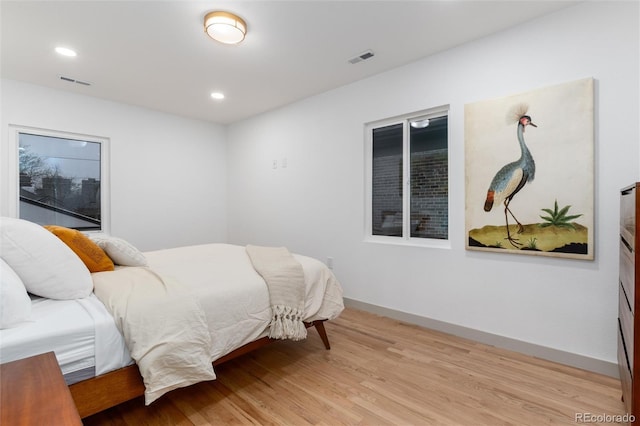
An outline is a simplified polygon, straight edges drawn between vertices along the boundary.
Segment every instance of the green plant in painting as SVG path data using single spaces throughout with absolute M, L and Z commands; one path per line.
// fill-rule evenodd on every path
M 537 238 L 533 237 L 531 237 L 527 243 L 527 248 L 534 250 L 538 249 L 537 248 Z
M 582 214 L 572 215 L 567 215 L 568 211 L 572 206 L 568 205 L 559 210 L 557 200 L 555 200 L 554 206 L 553 210 L 546 208 L 541 210 L 548 214 L 548 216 L 540 216 L 545 222 L 538 225 L 541 227 L 555 226 L 560 227 L 575 229 L 575 226 L 570 222 L 583 215 Z

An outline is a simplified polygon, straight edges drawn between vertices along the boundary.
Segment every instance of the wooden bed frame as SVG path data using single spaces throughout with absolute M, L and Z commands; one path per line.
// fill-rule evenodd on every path
M 87 417 L 127 401 L 143 395 L 145 390 L 144 384 L 137 365 L 133 364 L 129 366 L 89 379 L 70 385 L 69 388 L 81 418 Z M 213 365 L 215 366 L 255 350 L 277 340 L 265 336 L 247 344 L 214 361 Z M 331 349 L 324 325 L 324 319 L 305 323 L 306 328 L 315 327 L 319 334 L 326 349 Z

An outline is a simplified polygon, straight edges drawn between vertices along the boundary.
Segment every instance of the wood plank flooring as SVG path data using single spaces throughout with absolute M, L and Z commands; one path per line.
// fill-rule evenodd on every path
M 338 319 L 325 323 L 332 349 L 326 351 L 316 331 L 310 328 L 307 340 L 299 342 L 281 341 L 216 367 L 218 379 L 171 392 L 146 408 L 141 397 L 83 420 L 86 425 L 415 425 L 575 425 L 580 416 L 599 416 L 603 422 L 590 424 L 611 424 L 612 418 L 602 418 L 624 414 L 619 380 L 481 344 L 353 309 L 347 308 Z

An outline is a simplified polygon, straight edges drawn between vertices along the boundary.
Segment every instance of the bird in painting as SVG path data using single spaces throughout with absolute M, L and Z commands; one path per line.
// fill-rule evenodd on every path
M 510 121 L 515 119 L 517 123 L 517 137 L 519 144 L 521 154 L 519 159 L 504 166 L 498 171 L 492 180 L 488 190 L 484 206 L 484 210 L 487 212 L 491 211 L 494 203 L 503 203 L 507 234 L 507 239 L 514 247 L 519 248 L 522 244 L 518 242 L 518 238 L 513 238 L 509 229 L 509 214 L 514 219 L 518 226 L 518 233 L 522 233 L 524 229 L 522 225 L 511 211 L 509 205 L 514 196 L 529 182 L 533 181 L 535 174 L 535 162 L 525 142 L 524 137 L 525 128 L 529 125 L 536 127 L 531 118 L 527 113 L 528 106 L 524 105 L 517 105 L 509 115 Z

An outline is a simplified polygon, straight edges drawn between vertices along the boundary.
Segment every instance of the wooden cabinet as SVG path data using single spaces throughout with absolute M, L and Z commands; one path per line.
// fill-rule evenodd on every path
M 34 425 L 82 425 L 82 423 L 69 390 L 65 382 L 53 351 L 47 353 L 0 365 L 0 424 L 9 426 Z
M 640 277 L 637 266 L 640 261 L 636 248 L 640 248 L 640 236 L 636 229 L 636 219 L 639 215 L 640 209 L 640 200 L 637 196 L 640 183 L 621 189 L 620 216 L 619 283 L 618 347 L 618 361 L 624 401 L 627 412 L 637 417 L 640 413 L 640 358 L 638 354 L 640 350 L 640 316 L 638 312 L 640 305 L 638 298 L 640 294 L 637 288 L 640 282 Z

